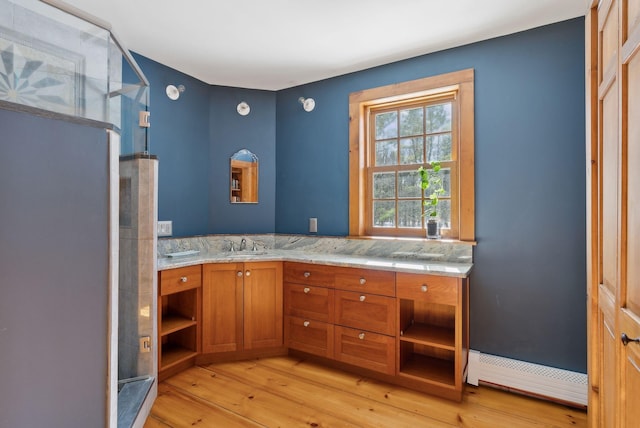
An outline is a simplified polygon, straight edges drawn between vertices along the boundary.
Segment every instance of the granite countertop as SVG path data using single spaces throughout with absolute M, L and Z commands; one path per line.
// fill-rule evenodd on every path
M 160 256 L 157 261 L 157 267 L 159 271 L 169 269 L 207 263 L 223 263 L 265 261 L 287 261 L 350 267 L 363 268 L 400 272 L 430 274 L 455 277 L 468 277 L 473 266 L 471 263 L 436 262 L 410 258 L 393 258 L 371 257 L 337 254 L 327 254 L 289 250 L 271 249 L 254 253 L 248 250 L 233 252 L 199 252 L 190 255 L 175 257 Z

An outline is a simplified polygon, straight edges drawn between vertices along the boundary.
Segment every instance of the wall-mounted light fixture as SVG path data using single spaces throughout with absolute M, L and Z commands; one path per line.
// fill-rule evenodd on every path
M 250 107 L 248 103 L 244 101 L 241 101 L 237 106 L 237 111 L 241 116 L 245 116 L 249 114 L 250 112 Z
M 314 110 L 315 106 L 315 100 L 312 98 L 307 98 L 301 97 L 297 100 L 302 104 L 304 110 L 307 112 L 310 112 Z
M 177 87 L 174 85 L 168 85 L 166 88 L 166 94 L 169 99 L 173 100 L 177 100 L 180 96 L 181 93 L 185 91 L 185 89 L 184 85 L 178 85 Z

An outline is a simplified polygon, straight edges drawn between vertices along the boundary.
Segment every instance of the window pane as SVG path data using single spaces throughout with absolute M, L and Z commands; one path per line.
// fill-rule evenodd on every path
M 427 133 L 431 133 L 451 131 L 451 103 L 444 104 L 440 104 L 426 107 L 427 113 L 427 119 L 426 123 L 427 129 Z
M 392 112 L 376 114 L 375 118 L 376 140 L 381 139 L 392 138 L 397 137 L 397 111 Z
M 373 199 L 384 199 L 395 198 L 395 181 L 396 175 L 394 171 L 389 173 L 373 173 Z
M 448 199 L 444 200 L 439 200 L 436 210 L 437 214 L 436 218 L 438 219 L 441 228 L 451 228 L 451 201 Z M 428 206 L 424 206 L 425 220 L 425 225 L 429 217 Z
M 423 145 L 423 137 L 416 137 L 412 138 L 400 139 L 400 164 L 406 165 L 411 164 L 420 164 L 424 163 L 423 158 L 423 152 L 424 154 Z
M 452 154 L 451 133 L 444 134 L 427 136 L 426 144 L 427 156 L 427 162 L 438 161 L 447 161 L 452 159 Z
M 415 171 L 404 171 L 398 173 L 398 198 L 420 198 L 421 193 L 420 182 L 420 176 L 417 170 Z
M 397 164 L 397 141 L 395 140 L 388 141 L 376 142 L 375 147 L 376 152 L 375 153 L 376 157 L 375 164 L 376 166 L 393 165 Z
M 374 215 L 373 222 L 375 227 L 395 227 L 395 201 L 373 201 L 373 209 Z
M 439 196 L 446 197 L 451 197 L 451 172 L 450 168 L 443 168 L 437 173 L 432 173 L 430 170 L 430 179 L 432 176 L 439 178 L 442 182 L 442 186 L 445 192 Z M 434 185 L 433 181 L 430 181 L 430 186 L 425 190 L 424 195 L 425 198 L 429 198 L 434 189 Z
M 417 108 L 409 109 L 400 111 L 400 136 L 404 136 L 419 135 L 423 134 L 423 110 L 422 106 Z
M 422 228 L 422 221 L 421 217 L 422 213 L 422 209 L 421 208 L 422 202 L 418 200 L 413 200 L 409 201 L 398 201 L 398 227 L 411 228 Z

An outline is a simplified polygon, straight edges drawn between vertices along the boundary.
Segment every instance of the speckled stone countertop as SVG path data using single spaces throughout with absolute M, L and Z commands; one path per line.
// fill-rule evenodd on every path
M 457 243 L 443 246 L 443 242 L 411 242 L 398 245 L 396 242 L 388 242 L 384 245 L 365 240 L 353 240 L 346 238 L 329 238 L 270 235 L 213 235 L 204 237 L 162 239 L 158 242 L 158 270 L 162 270 L 208 263 L 224 263 L 262 261 L 288 261 L 413 273 L 430 274 L 457 277 L 468 277 L 473 266 L 471 259 L 471 246 Z M 234 247 L 238 250 L 240 242 L 244 238 L 246 242 L 246 250 L 230 252 L 230 242 L 234 242 Z M 198 252 L 193 254 L 182 256 L 170 256 L 183 251 Z M 252 251 L 254 241 L 257 245 L 259 251 Z

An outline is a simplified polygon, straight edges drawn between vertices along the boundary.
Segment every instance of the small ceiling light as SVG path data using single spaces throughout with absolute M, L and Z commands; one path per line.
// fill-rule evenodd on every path
M 168 85 L 166 88 L 166 94 L 168 98 L 175 101 L 179 98 L 181 93 L 185 91 L 185 87 L 182 85 L 178 85 L 177 87 L 174 85 Z
M 244 100 L 237 105 L 237 111 L 241 116 L 245 116 L 249 114 L 250 112 L 250 106 Z
M 315 106 L 315 100 L 312 98 L 307 98 L 301 97 L 297 100 L 302 104 L 304 110 L 307 112 L 310 112 L 314 110 Z

